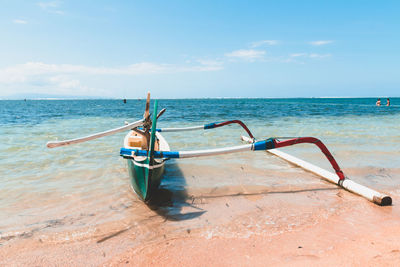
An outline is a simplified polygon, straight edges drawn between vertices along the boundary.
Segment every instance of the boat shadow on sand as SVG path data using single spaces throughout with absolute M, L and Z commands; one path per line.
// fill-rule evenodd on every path
M 154 196 L 146 203 L 148 207 L 166 220 L 175 221 L 180 221 L 193 219 L 200 216 L 206 212 L 206 211 L 189 203 L 191 198 L 188 194 L 186 188 L 186 180 L 180 168 L 177 163 L 173 161 L 166 162 L 164 177 L 159 188 L 154 192 Z M 182 212 L 183 207 L 190 207 L 198 211 Z
M 148 207 L 166 220 L 173 221 L 180 221 L 193 219 L 201 216 L 208 211 L 195 205 L 197 200 L 214 199 L 228 197 L 241 197 L 258 196 L 276 194 L 293 194 L 309 192 L 330 191 L 337 191 L 341 189 L 328 183 L 326 185 L 308 188 L 307 187 L 293 188 L 293 187 L 274 189 L 270 187 L 256 188 L 248 188 L 244 191 L 237 188 L 228 192 L 223 188 L 215 187 L 206 192 L 204 191 L 198 196 L 189 195 L 186 189 L 187 184 L 184 176 L 179 166 L 176 162 L 172 161 L 167 163 L 166 170 L 164 177 L 160 186 L 154 193 L 154 197 L 146 203 Z M 193 211 L 183 212 L 184 209 Z

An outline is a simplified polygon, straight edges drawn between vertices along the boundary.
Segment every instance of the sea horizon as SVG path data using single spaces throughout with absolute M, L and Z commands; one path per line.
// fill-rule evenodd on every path
M 199 97 L 177 98 L 167 98 L 159 97 L 161 98 L 153 97 L 151 99 L 170 100 L 193 100 L 200 99 L 198 100 L 209 99 L 364 99 L 362 98 L 369 99 L 376 99 L 380 98 L 384 100 L 385 98 L 394 99 L 400 98 L 400 96 L 325 96 L 315 97 L 309 96 L 305 97 L 297 96 L 299 97 L 294 96 L 292 97 Z M 0 101 L 7 100 L 23 100 L 21 101 L 28 100 L 50 100 L 48 101 L 57 100 L 125 100 L 123 99 L 130 100 L 145 100 L 145 97 L 141 98 L 126 98 L 120 97 L 122 98 L 116 97 L 85 97 L 69 96 L 64 97 L 45 97 L 31 98 L 27 97 L 15 98 L 1 97 Z

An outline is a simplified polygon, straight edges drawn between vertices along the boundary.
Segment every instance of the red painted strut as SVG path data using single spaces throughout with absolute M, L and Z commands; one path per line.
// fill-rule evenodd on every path
M 344 180 L 345 178 L 343 172 L 330 152 L 327 148 L 319 139 L 312 137 L 298 137 L 300 138 L 295 138 L 287 140 L 281 141 L 274 139 L 275 148 L 277 148 L 289 146 L 302 143 L 309 143 L 317 145 L 319 148 L 324 154 L 331 164 L 337 175 L 339 176 L 340 180 Z
M 214 123 L 212 128 L 215 128 L 224 126 L 229 124 L 236 123 L 238 124 L 246 131 L 250 138 L 254 139 L 254 137 L 250 131 L 247 127 L 242 121 L 238 120 L 230 120 L 232 121 L 227 121 L 219 123 Z

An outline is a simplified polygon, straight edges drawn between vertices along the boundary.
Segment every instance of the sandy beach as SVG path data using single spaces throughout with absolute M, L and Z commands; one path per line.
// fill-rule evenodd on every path
M 377 265 L 395 266 L 400 263 L 400 213 L 395 196 L 393 206 L 381 207 L 313 176 L 317 181 L 315 185 L 306 187 L 288 187 L 276 188 L 250 187 L 244 188 L 228 187 L 190 192 L 191 200 L 187 205 L 182 206 L 179 213 L 173 215 L 153 210 L 143 204 L 142 208 L 151 223 L 146 223 L 145 229 L 141 229 L 139 224 L 133 225 L 109 225 L 107 233 L 97 232 L 93 238 L 74 242 L 51 240 L 42 240 L 39 235 L 29 238 L 20 237 L 3 244 L 0 249 L 0 265 L 39 266 L 213 266 L 318 266 L 322 265 L 335 266 L 370 266 Z

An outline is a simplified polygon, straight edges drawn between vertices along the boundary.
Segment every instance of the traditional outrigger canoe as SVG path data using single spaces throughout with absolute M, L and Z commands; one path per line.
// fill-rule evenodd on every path
M 149 200 L 151 197 L 153 192 L 159 187 L 164 170 L 164 165 L 166 158 L 154 158 L 154 151 L 170 151 L 169 145 L 159 132 L 151 130 L 156 128 L 157 117 L 161 116 L 165 109 L 157 116 L 157 100 L 156 100 L 153 112 L 153 120 L 150 121 L 149 109 L 150 101 L 150 95 L 148 94 L 145 113 L 144 116 L 145 120 L 142 129 L 136 128 L 130 131 L 124 138 L 124 146 L 120 150 L 141 151 L 143 152 L 135 155 L 126 156 L 128 169 L 132 187 L 139 197 L 145 201 Z
M 161 181 L 164 170 L 166 160 L 171 159 L 199 157 L 241 152 L 248 151 L 267 151 L 283 159 L 304 169 L 314 173 L 335 184 L 352 192 L 358 194 L 379 205 L 391 205 L 392 201 L 391 197 L 356 183 L 345 176 L 343 172 L 330 152 L 327 148 L 319 139 L 312 137 L 281 138 L 274 137 L 263 140 L 257 141 L 244 123 L 239 120 L 235 120 L 190 127 L 180 128 L 164 128 L 160 129 L 156 128 L 157 119 L 164 113 L 165 109 L 161 110 L 157 115 L 157 100 L 155 100 L 152 120 L 150 117 L 150 94 L 148 94 L 145 109 L 144 118 L 140 120 L 118 128 L 80 138 L 62 141 L 47 142 L 47 146 L 50 148 L 83 142 L 124 131 L 129 130 L 128 134 L 125 136 L 123 146 L 120 151 L 120 155 L 127 160 L 128 170 L 130 176 L 132 188 L 141 199 L 147 202 L 156 193 Z M 243 145 L 221 148 L 191 151 L 171 151 L 167 142 L 161 134 L 163 132 L 177 132 L 182 131 L 205 130 L 222 127 L 233 123 L 239 124 L 247 132 L 248 137 L 242 135 L 242 140 L 248 143 Z M 335 173 L 330 172 L 281 151 L 278 148 L 299 144 L 307 143 L 316 145 L 329 161 Z

